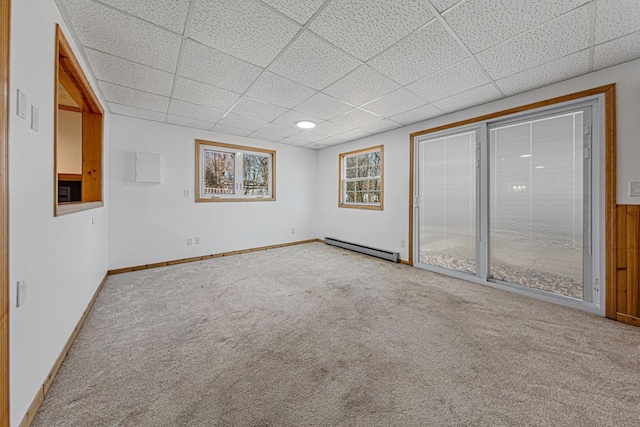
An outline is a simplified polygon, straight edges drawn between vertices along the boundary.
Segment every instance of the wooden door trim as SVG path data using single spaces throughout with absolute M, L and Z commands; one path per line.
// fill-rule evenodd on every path
M 616 260 L 615 253 L 617 245 L 616 238 L 616 204 L 617 174 L 616 143 L 616 84 L 610 84 L 590 89 L 533 103 L 476 117 L 437 127 L 413 133 L 410 136 L 409 193 L 409 264 L 414 265 L 413 253 L 414 247 L 414 209 L 413 205 L 414 189 L 414 141 L 416 137 L 471 124 L 490 120 L 517 113 L 523 112 L 592 96 L 604 94 L 605 100 L 604 108 L 605 112 L 605 197 L 605 240 L 606 252 L 605 256 L 606 268 L 605 292 L 606 298 L 605 307 L 606 317 L 613 319 L 617 319 L 616 302 Z
M 1 226 L 0 231 L 0 427 L 8 427 L 10 422 L 9 413 L 9 207 L 8 156 L 9 102 L 10 94 L 9 90 L 10 54 L 10 0 L 0 0 L 0 51 L 0 56 L 2 63 L 0 67 L 0 222 Z

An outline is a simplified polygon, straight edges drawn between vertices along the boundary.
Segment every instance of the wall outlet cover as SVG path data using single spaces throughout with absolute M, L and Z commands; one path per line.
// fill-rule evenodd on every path
M 629 196 L 632 197 L 640 197 L 640 182 L 630 182 L 629 189 Z
M 193 245 L 193 239 L 191 238 L 187 238 L 187 245 Z

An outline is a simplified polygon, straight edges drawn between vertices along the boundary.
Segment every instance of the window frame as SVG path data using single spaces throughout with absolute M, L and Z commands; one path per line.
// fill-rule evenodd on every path
M 195 202 L 255 202 L 276 201 L 276 151 L 260 148 L 230 144 L 213 141 L 200 140 L 196 139 L 195 144 Z M 204 188 L 204 179 L 203 152 L 208 146 L 217 149 L 216 151 L 225 152 L 234 154 L 234 190 L 236 193 L 228 195 L 206 196 L 201 193 Z M 237 192 L 244 190 L 244 184 L 242 178 L 244 169 L 242 164 L 245 154 L 254 155 L 261 155 L 269 158 L 269 163 L 270 167 L 268 188 L 271 193 L 267 196 L 262 196 L 240 195 Z
M 341 208 L 360 209 L 371 210 L 384 210 L 384 145 L 375 146 L 366 148 L 343 153 L 339 153 L 339 160 L 338 167 L 339 171 L 338 190 L 338 207 Z M 348 158 L 354 157 L 363 154 L 374 153 L 373 152 L 380 152 L 380 202 L 375 204 L 371 203 L 349 203 L 345 202 L 346 184 L 347 180 L 346 175 L 346 162 Z M 372 179 L 377 177 L 368 177 Z
M 54 75 L 54 160 L 54 216 L 60 216 L 97 208 L 104 206 L 103 200 L 104 176 L 103 172 L 104 110 L 59 24 L 56 24 Z M 58 87 L 59 81 L 80 107 L 79 111 L 82 115 L 82 174 L 80 178 L 82 185 L 82 202 L 58 203 L 58 186 L 59 178 L 65 174 L 58 174 L 58 134 L 59 102 Z

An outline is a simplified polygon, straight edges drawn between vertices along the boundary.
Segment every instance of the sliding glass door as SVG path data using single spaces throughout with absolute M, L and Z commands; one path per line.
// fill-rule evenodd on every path
M 458 277 L 469 277 L 476 281 L 497 283 L 521 289 L 590 303 L 594 301 L 592 286 L 592 148 L 593 102 L 558 110 L 549 110 L 505 119 L 477 123 L 474 128 L 459 128 L 415 139 L 414 216 L 414 257 L 417 266 Z

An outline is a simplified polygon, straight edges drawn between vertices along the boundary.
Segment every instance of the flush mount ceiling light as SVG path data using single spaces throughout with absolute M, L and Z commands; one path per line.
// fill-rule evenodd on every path
M 296 122 L 296 124 L 299 128 L 306 129 L 310 129 L 315 127 L 316 125 L 316 123 L 311 121 L 307 121 L 305 119 L 304 121 L 300 121 Z

